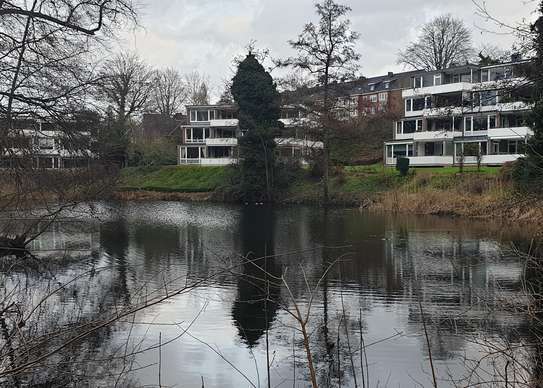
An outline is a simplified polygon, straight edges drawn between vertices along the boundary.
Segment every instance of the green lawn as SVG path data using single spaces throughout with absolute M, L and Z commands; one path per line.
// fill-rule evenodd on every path
M 124 191 L 139 190 L 169 192 L 209 192 L 226 183 L 228 179 L 228 171 L 226 167 L 208 166 L 164 166 L 160 167 L 141 167 L 127 168 L 122 170 L 119 188 Z

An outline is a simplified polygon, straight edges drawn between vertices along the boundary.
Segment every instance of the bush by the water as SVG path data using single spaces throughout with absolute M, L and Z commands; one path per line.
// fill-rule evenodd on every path
M 407 176 L 410 166 L 410 160 L 407 158 L 403 158 L 399 157 L 401 158 L 397 158 L 396 165 L 396 170 L 398 170 L 399 171 L 401 176 Z

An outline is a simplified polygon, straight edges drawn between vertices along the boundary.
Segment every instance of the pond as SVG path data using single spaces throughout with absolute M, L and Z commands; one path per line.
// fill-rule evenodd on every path
M 85 211 L 74 212 L 49 226 L 32 244 L 33 260 L 40 262 L 35 270 L 11 268 L 3 286 L 5 294 L 24 283 L 34 292 L 24 292 L 27 308 L 60 284 L 65 284 L 44 302 L 36 330 L 48 330 L 46 326 L 100 320 L 102 314 L 151 301 L 158 295 L 167 296 L 164 301 L 123 317 L 118 322 L 67 348 L 55 360 L 56 369 L 42 363 L 40 377 L 35 374 L 26 382 L 58 384 L 69 376 L 84 385 L 215 387 L 268 387 L 268 375 L 272 387 L 308 387 L 311 377 L 300 323 L 296 318 L 296 307 L 307 322 L 306 332 L 319 386 L 398 387 L 433 386 L 432 368 L 440 388 L 494 381 L 504 372 L 499 360 L 487 357 L 489 350 L 506 342 L 510 346 L 530 341 L 530 321 L 513 306 L 524 302 L 524 261 L 511 247 L 529 239 L 529 234 L 486 223 L 445 218 L 366 213 L 356 209 L 322 209 L 306 207 L 247 207 L 169 202 L 94 203 L 92 215 Z M 510 375 L 539 368 L 536 364 L 521 370 L 508 365 Z M 527 366 L 533 357 L 529 352 L 522 355 Z M 484 383 L 488 386 L 504 386 L 499 383 Z M 190 289 L 175 294 L 187 284 Z

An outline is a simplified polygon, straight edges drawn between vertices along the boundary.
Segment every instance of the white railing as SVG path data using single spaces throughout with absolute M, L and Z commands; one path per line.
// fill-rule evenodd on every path
M 204 143 L 208 146 L 237 146 L 238 144 L 238 139 L 236 138 L 207 138 Z
M 209 120 L 209 126 L 212 127 L 237 127 L 239 122 L 238 119 L 217 119 L 213 120 Z
M 425 166 L 446 166 L 454 164 L 454 160 L 453 156 L 418 156 L 414 157 L 407 157 L 410 161 L 410 165 L 415 167 L 420 166 L 420 167 Z M 386 157 L 386 165 L 396 165 L 396 158 L 392 157 Z
M 186 138 L 185 141 L 186 144 L 205 144 L 206 140 L 207 139 L 202 138 L 198 138 L 194 139 Z
M 458 131 L 426 131 L 422 132 L 417 132 L 413 133 L 413 139 L 421 141 L 426 140 L 431 141 L 436 140 L 440 140 L 451 139 L 454 137 L 462 136 L 462 132 Z
M 533 131 L 528 127 L 512 127 L 510 128 L 495 128 L 488 130 L 488 135 L 490 139 L 509 138 L 524 138 L 528 136 L 533 136 Z
M 233 164 L 237 162 L 237 160 L 233 158 L 210 158 L 192 159 L 188 159 L 184 158 L 179 161 L 181 165 L 191 165 L 214 166 L 225 166 Z
M 423 96 L 433 94 L 452 93 L 450 92 L 466 91 L 473 90 L 474 84 L 467 82 L 456 82 L 458 83 L 442 84 L 443 85 L 428 86 L 419 88 L 415 88 L 407 89 L 402 91 L 402 97 L 405 98 L 410 97 Z

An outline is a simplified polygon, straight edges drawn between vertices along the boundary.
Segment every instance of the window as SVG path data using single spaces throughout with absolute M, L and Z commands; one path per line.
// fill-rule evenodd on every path
M 484 91 L 480 93 L 480 100 L 481 106 L 487 106 L 496 105 L 497 103 L 497 94 L 498 96 L 497 90 L 493 90 L 491 91 Z
M 370 91 L 374 91 L 375 89 L 375 84 L 371 84 L 369 85 Z
M 403 122 L 403 133 L 406 134 L 413 133 L 417 131 L 418 125 L 418 121 L 420 120 L 407 120 Z
M 405 104 L 405 108 L 406 112 L 411 112 L 413 109 L 412 104 L 413 100 L 411 99 L 406 99 Z
M 434 76 L 434 86 L 438 86 L 442 84 L 442 76 L 441 74 L 437 74 L 435 75 Z
M 197 120 L 195 121 L 209 121 L 209 113 L 206 109 L 205 111 L 201 110 L 203 111 L 197 111 Z
M 425 99 L 425 108 L 428 109 L 432 108 L 432 100 L 431 96 L 426 96 Z
M 490 116 L 488 116 L 488 129 L 492 129 L 496 128 L 496 116 L 492 115 Z
M 377 95 L 373 94 L 375 95 L 371 95 L 370 97 L 370 101 L 373 102 L 377 102 Z
M 481 82 L 488 82 L 489 80 L 489 71 L 488 69 L 486 70 L 481 70 Z
M 384 88 L 387 89 L 391 88 L 390 87 L 390 83 L 389 82 L 385 82 L 384 84 Z
M 414 77 L 412 78 L 413 84 L 412 84 L 414 88 L 419 88 L 423 87 L 423 77 L 421 76 L 419 77 Z
M 363 95 L 365 96 L 362 96 L 363 101 L 368 101 L 369 97 L 368 95 Z
M 395 144 L 393 150 L 393 156 L 396 158 L 401 157 L 405 157 L 407 149 L 406 144 Z
M 388 97 L 388 94 L 386 93 L 379 93 L 379 101 L 382 102 L 386 102 Z
M 413 100 L 413 111 L 420 111 L 425 109 L 425 98 L 418 98 Z
M 190 120 L 191 122 L 196 121 L 196 112 L 195 110 L 191 110 L 190 113 Z
M 398 122 L 396 122 L 396 132 L 397 134 L 401 134 L 402 132 L 402 122 L 400 121 Z
M 393 154 L 393 146 L 391 145 L 387 145 L 386 150 L 387 148 L 387 158 L 392 158 Z
M 215 110 L 211 110 L 210 112 L 209 110 L 209 120 L 215 120 L 216 115 L 216 111 Z
M 412 156 L 414 155 L 413 150 L 413 144 L 408 144 L 407 147 L 407 156 L 413 157 Z

